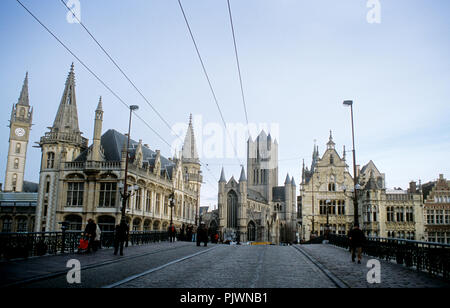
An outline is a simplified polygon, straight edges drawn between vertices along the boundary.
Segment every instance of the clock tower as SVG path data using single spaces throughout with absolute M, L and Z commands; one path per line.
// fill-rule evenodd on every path
M 32 115 L 33 111 L 29 104 L 28 87 L 28 74 L 27 72 L 18 102 L 19 103 L 13 104 L 9 128 L 10 126 L 9 148 L 8 155 L 4 188 L 4 192 L 21 192 L 23 189 L 24 176 L 26 157 L 27 147 L 29 139 L 29 135 L 32 124 Z

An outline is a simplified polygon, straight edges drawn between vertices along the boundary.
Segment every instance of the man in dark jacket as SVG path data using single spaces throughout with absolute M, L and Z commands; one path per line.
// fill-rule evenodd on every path
M 201 223 L 197 231 L 197 246 L 200 246 L 200 243 L 203 242 L 204 242 L 204 247 L 208 246 L 207 245 L 208 239 L 207 230 L 204 222 L 201 222 Z
M 355 224 L 354 228 L 350 231 L 348 235 L 350 242 L 351 251 L 352 257 L 352 262 L 355 262 L 355 253 L 357 250 L 358 256 L 358 264 L 361 264 L 362 247 L 365 241 L 365 236 L 363 231 L 359 228 L 359 224 Z
M 115 229 L 114 246 L 115 250 L 114 251 L 114 256 L 115 254 L 116 256 L 120 246 L 120 255 L 123 256 L 123 249 L 125 241 L 128 241 L 129 232 L 129 228 L 127 223 L 123 220 L 122 219 L 120 225 L 117 225 Z
M 94 219 L 89 219 L 84 232 L 86 237 L 87 237 L 89 242 L 88 245 L 87 252 L 90 253 L 92 248 L 93 247 L 96 235 L 96 225 L 93 220 Z

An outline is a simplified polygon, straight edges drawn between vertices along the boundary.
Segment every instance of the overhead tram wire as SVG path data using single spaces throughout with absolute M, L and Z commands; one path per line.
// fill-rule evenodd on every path
M 194 37 L 193 32 L 191 28 L 188 20 L 182 5 L 181 0 L 178 0 L 178 3 L 183 16 L 190 35 L 190 37 L 193 43 L 202 68 L 202 69 L 207 81 L 214 100 L 218 110 L 225 129 L 228 136 L 230 140 L 230 143 L 233 147 L 236 159 L 238 160 L 240 165 L 243 166 L 243 165 L 238 156 L 236 148 L 233 143 L 229 132 L 221 109 L 216 95 L 207 71 L 199 50 L 198 46 Z
M 174 135 L 183 143 L 182 137 L 175 132 L 172 127 L 157 110 L 150 102 L 144 94 L 139 89 L 135 84 L 128 76 L 124 71 L 99 42 L 92 33 L 85 25 L 76 15 L 73 11 L 67 4 L 64 0 L 60 0 L 61 2 L 68 11 L 72 13 L 73 16 L 89 35 L 105 54 L 109 59 L 127 80 L 139 94 L 144 100 L 152 109 L 165 124 Z M 206 168 L 214 178 L 218 181 L 216 177 L 215 177 L 207 166 L 207 164 L 204 164 Z
M 234 26 L 231 9 L 230 0 L 227 0 L 229 17 L 233 40 L 235 55 L 240 85 L 242 101 L 243 103 L 246 121 L 247 125 L 247 129 L 249 137 L 250 137 L 249 125 L 248 116 L 245 97 L 244 92 L 242 77 L 238 53 L 236 40 Z
M 90 73 L 110 92 L 129 110 L 129 105 L 123 101 L 121 97 L 112 90 L 105 82 L 82 61 L 70 48 L 59 39 L 59 37 L 54 34 L 49 28 L 45 26 L 41 20 L 30 11 L 20 0 L 16 0 L 42 27 L 62 45 L 85 69 Z M 141 117 L 137 113 L 136 117 L 142 121 L 146 126 L 166 144 L 171 148 L 171 145 L 156 131 Z M 215 177 L 207 167 L 206 168 L 211 174 L 215 179 Z M 218 182 L 217 178 L 216 179 Z

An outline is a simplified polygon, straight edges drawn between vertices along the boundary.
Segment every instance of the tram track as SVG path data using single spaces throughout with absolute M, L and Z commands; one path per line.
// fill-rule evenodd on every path
M 350 288 L 350 286 L 346 283 L 333 274 L 332 272 L 310 255 L 303 249 L 298 245 L 297 245 L 290 246 L 299 253 L 310 261 L 316 267 L 338 288 Z
M 189 243 L 185 245 L 178 245 L 174 247 L 160 249 L 149 252 L 139 254 L 135 255 L 121 257 L 117 259 L 105 261 L 83 266 L 80 270 L 81 272 L 114 264 L 125 262 L 131 260 L 148 256 L 160 253 L 168 252 L 191 246 Z M 68 269 L 66 269 L 48 274 L 41 275 L 34 277 L 26 279 L 3 285 L 0 285 L 0 288 L 23 287 L 26 287 L 27 285 L 35 283 L 53 279 L 62 276 L 67 275 Z M 76 258 L 76 255 L 73 256 Z

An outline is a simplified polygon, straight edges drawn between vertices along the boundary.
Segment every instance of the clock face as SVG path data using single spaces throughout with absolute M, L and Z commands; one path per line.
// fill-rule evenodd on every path
M 20 137 L 24 136 L 25 134 L 25 130 L 22 128 L 19 128 L 15 129 L 15 134 Z

